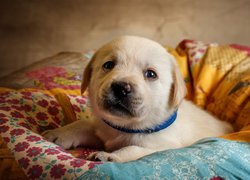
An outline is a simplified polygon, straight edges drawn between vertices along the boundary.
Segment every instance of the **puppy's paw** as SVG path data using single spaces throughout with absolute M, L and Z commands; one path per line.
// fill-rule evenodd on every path
M 109 153 L 102 151 L 98 152 L 95 152 L 89 155 L 87 159 L 92 161 L 96 161 L 111 162 L 121 162 L 121 159 L 116 155 L 112 153 Z
M 76 141 L 75 143 L 75 139 L 76 138 L 72 137 L 72 133 L 66 131 L 66 132 L 62 130 L 59 128 L 60 129 L 48 130 L 42 133 L 42 137 L 43 136 L 50 141 L 60 146 L 65 149 L 70 149 L 72 147 L 76 147 L 78 145 Z

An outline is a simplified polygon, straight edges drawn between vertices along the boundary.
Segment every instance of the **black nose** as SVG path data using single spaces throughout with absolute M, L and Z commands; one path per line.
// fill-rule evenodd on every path
M 125 82 L 114 82 L 111 84 L 111 88 L 113 92 L 115 97 L 119 98 L 123 98 L 128 96 L 132 91 L 131 85 L 129 83 Z

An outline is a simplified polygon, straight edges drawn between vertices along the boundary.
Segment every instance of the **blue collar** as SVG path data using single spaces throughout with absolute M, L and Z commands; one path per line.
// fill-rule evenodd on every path
M 161 124 L 158 125 L 152 128 L 144 129 L 145 130 L 137 129 L 128 129 L 124 127 L 117 126 L 111 123 L 104 119 L 103 120 L 106 124 L 115 129 L 123 132 L 130 133 L 143 133 L 148 134 L 152 133 L 157 132 L 164 129 L 168 127 L 176 120 L 177 114 L 177 109 L 172 115 Z

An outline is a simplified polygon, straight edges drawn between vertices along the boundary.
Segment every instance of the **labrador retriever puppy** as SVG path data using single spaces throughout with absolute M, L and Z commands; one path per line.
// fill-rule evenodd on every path
M 99 49 L 95 54 L 85 69 L 81 89 L 82 94 L 88 87 L 90 101 L 93 112 L 93 121 L 81 120 L 57 129 L 47 131 L 43 134 L 47 139 L 61 146 L 66 149 L 79 146 L 89 146 L 93 148 L 99 148 L 103 147 L 105 151 L 96 152 L 88 156 L 90 160 L 104 161 L 123 162 L 135 160 L 155 152 L 169 149 L 187 146 L 202 138 L 219 136 L 233 131 L 232 127 L 228 123 L 221 121 L 184 99 L 186 92 L 185 84 L 173 56 L 166 51 L 161 45 L 151 40 L 145 38 L 132 36 L 123 36 L 113 40 Z

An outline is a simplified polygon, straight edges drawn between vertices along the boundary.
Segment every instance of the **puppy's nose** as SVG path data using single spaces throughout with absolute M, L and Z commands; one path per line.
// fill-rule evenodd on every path
M 130 84 L 126 82 L 114 82 L 111 84 L 111 88 L 114 94 L 117 98 L 122 98 L 126 97 L 132 92 L 132 88 Z

